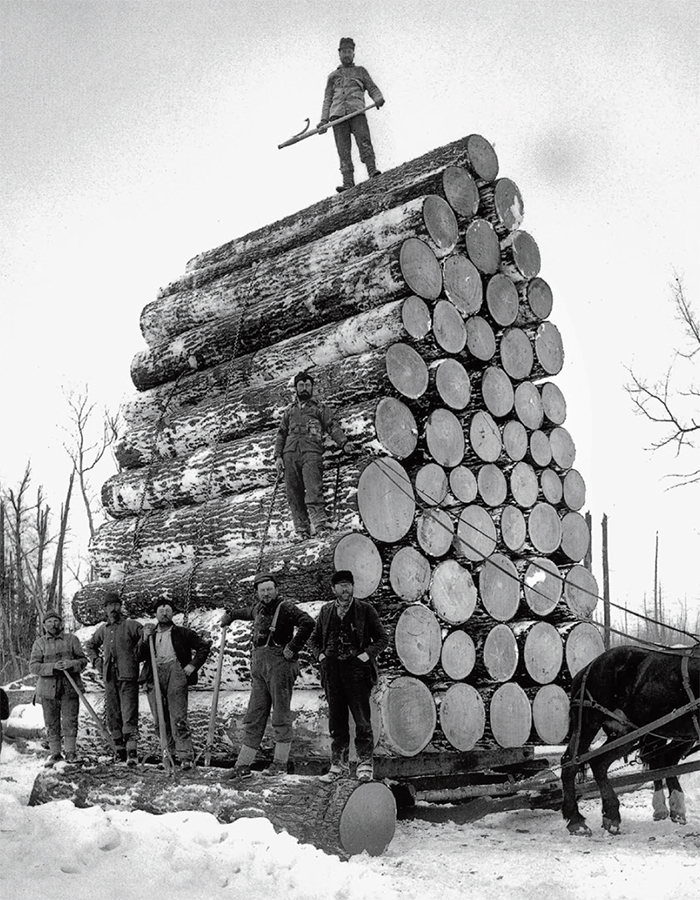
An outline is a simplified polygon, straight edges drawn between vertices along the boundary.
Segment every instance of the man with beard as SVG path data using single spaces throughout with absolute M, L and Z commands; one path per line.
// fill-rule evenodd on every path
M 247 710 L 243 721 L 244 735 L 232 776 L 242 778 L 251 776 L 251 767 L 263 737 L 270 713 L 275 746 L 273 762 L 265 772 L 271 775 L 286 774 L 292 739 L 291 699 L 294 681 L 299 671 L 297 656 L 314 627 L 313 619 L 293 603 L 280 598 L 276 577 L 269 573 L 260 573 L 254 578 L 255 602 L 250 606 L 228 609 L 221 620 L 222 627 L 230 625 L 233 620 L 249 620 L 253 622 L 251 658 L 251 691 Z
M 203 638 L 193 630 L 182 626 L 175 625 L 173 621 L 174 609 L 170 603 L 158 601 L 156 608 L 157 625 L 147 623 L 143 628 L 143 637 L 138 649 L 138 656 L 144 663 L 140 680 L 146 683 L 149 704 L 155 723 L 159 723 L 149 643 L 153 634 L 154 638 L 157 672 L 162 698 L 165 730 L 167 737 L 169 754 L 178 758 L 182 771 L 194 768 L 194 749 L 188 722 L 188 686 L 196 684 L 198 671 L 206 660 L 211 648 L 211 642 Z
M 355 747 L 358 757 L 356 773 L 359 780 L 371 780 L 373 776 L 373 755 L 374 743 L 371 723 L 370 692 L 378 678 L 377 657 L 387 646 L 388 638 L 376 610 L 369 602 L 354 598 L 354 576 L 349 570 L 340 570 L 332 575 L 331 583 L 336 599 L 322 606 L 309 642 L 309 647 L 319 663 L 322 683 L 328 704 L 331 742 L 331 770 L 321 778 L 329 781 L 347 775 L 350 738 L 349 725 L 349 713 L 353 718 L 355 725 Z
M 64 633 L 62 617 L 58 611 L 49 609 L 43 617 L 44 635 L 35 641 L 31 650 L 29 667 L 32 674 L 37 675 L 36 695 L 42 706 L 49 744 L 49 758 L 45 764 L 50 767 L 64 758 L 69 762 L 75 761 L 79 710 L 79 695 L 64 673 L 69 672 L 82 691 L 80 675 L 89 662 L 76 635 Z
M 129 767 L 137 765 L 138 713 L 138 676 L 139 665 L 137 652 L 142 636 L 142 625 L 137 621 L 123 616 L 121 598 L 115 593 L 106 593 L 103 602 L 107 622 L 100 625 L 86 644 L 86 650 L 93 666 L 102 674 L 105 690 L 105 709 L 108 729 L 115 743 L 115 762 L 126 762 Z
M 295 529 L 300 540 L 308 538 L 312 534 L 323 534 L 329 528 L 323 497 L 323 458 L 324 434 L 328 434 L 347 453 L 354 452 L 354 446 L 336 420 L 330 407 L 316 402 L 313 398 L 314 378 L 307 372 L 300 372 L 295 376 L 294 385 L 298 399 L 286 409 L 282 416 L 275 444 L 275 455 L 278 475 L 284 475 L 288 501 Z
M 339 46 L 340 65 L 329 75 L 325 91 L 321 119 L 317 127 L 323 132 L 329 124 L 333 129 L 343 182 L 336 190 L 342 192 L 354 186 L 354 170 L 351 153 L 351 135 L 354 135 L 361 161 L 365 164 L 370 178 L 380 174 L 376 166 L 375 156 L 366 115 L 361 113 L 335 126 L 332 121 L 365 108 L 364 93 L 368 92 L 373 102 L 380 108 L 386 103 L 381 92 L 365 68 L 354 64 L 355 45 L 352 38 L 341 38 Z

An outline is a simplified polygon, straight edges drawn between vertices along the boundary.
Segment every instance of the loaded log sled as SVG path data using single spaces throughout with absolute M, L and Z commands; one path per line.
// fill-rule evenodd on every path
M 190 721 L 196 743 L 215 766 L 232 764 L 249 692 L 249 624 L 234 621 L 222 640 L 219 622 L 225 604 L 250 602 L 252 578 L 259 569 L 276 573 L 282 595 L 316 616 L 336 568 L 354 572 L 355 596 L 372 601 L 391 637 L 372 702 L 377 778 L 356 801 L 367 821 L 372 803 L 384 816 L 389 805 L 378 783 L 438 790 L 461 772 L 532 770 L 533 744 L 562 744 L 568 731 L 568 688 L 575 674 L 604 649 L 592 616 L 599 590 L 584 562 L 589 546 L 584 479 L 575 467 L 575 443 L 566 426 L 566 401 L 555 380 L 565 362 L 561 334 L 551 319 L 553 292 L 540 273 L 540 253 L 534 238 L 523 229 L 524 204 L 518 185 L 500 174 L 497 157 L 489 141 L 475 133 L 197 257 L 142 310 L 140 324 L 146 347 L 133 358 L 130 374 L 139 393 L 122 408 L 125 425 L 116 450 L 120 471 L 104 484 L 101 497 L 108 517 L 90 546 L 97 578 L 77 593 L 72 606 L 86 637 L 100 620 L 104 591 L 118 592 L 130 617 L 148 618 L 156 599 L 172 602 L 224 653 L 218 682 L 218 653 L 212 653 L 190 698 Z M 327 447 L 324 488 L 333 531 L 298 542 L 275 470 L 274 445 L 281 414 L 292 398 L 292 379 L 301 368 L 314 374 L 315 396 L 331 406 L 357 453 L 346 457 Z M 65 775 L 83 802 L 146 803 L 161 811 L 170 802 L 203 804 L 225 818 L 251 808 L 273 816 L 263 787 L 234 799 L 220 792 L 214 768 L 189 777 L 207 781 L 208 791 L 167 785 L 167 798 L 129 788 L 129 778 L 102 790 L 100 769 Z M 303 652 L 294 698 L 294 742 L 290 767 L 297 773 L 321 773 L 329 757 L 327 713 L 315 665 Z M 283 827 L 287 806 L 334 807 L 333 790 L 297 776 L 274 784 Z M 149 756 L 158 759 L 156 734 L 144 704 L 140 730 Z M 86 720 L 81 746 L 98 750 L 98 735 Z M 208 730 L 214 692 L 218 700 L 213 729 Z

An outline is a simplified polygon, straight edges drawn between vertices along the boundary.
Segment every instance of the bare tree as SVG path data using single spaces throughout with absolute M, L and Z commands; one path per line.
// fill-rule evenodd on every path
M 694 378 L 694 366 L 700 351 L 700 321 L 685 294 L 683 282 L 680 276 L 676 274 L 671 285 L 674 313 L 680 324 L 683 337 L 683 345 L 674 351 L 664 377 L 652 383 L 628 368 L 631 381 L 625 387 L 632 400 L 635 410 L 657 426 L 658 438 L 651 444 L 649 449 L 656 450 L 667 447 L 675 448 L 676 457 L 687 456 L 689 451 L 697 451 L 700 438 L 700 385 Z M 672 473 L 668 476 L 674 480 L 673 487 L 700 482 L 700 467 L 695 466 L 689 471 Z

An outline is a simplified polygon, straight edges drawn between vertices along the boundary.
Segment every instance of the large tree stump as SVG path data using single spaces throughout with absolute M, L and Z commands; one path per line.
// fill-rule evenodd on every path
M 173 778 L 154 768 L 146 767 L 134 772 L 110 765 L 99 764 L 91 767 L 67 767 L 64 771 L 46 770 L 37 775 L 28 804 L 34 806 L 58 800 L 69 800 L 79 807 L 99 806 L 104 809 L 139 810 L 158 815 L 176 811 L 195 810 L 211 813 L 223 824 L 242 818 L 266 817 L 276 829 L 285 831 L 304 843 L 310 843 L 326 852 L 345 858 L 365 851 L 374 857 L 383 853 L 395 834 L 396 804 L 391 791 L 380 782 L 360 783 L 351 779 L 342 779 L 329 784 L 313 777 L 289 776 L 266 777 L 260 774 L 237 788 L 222 778 L 221 770 L 203 769 Z

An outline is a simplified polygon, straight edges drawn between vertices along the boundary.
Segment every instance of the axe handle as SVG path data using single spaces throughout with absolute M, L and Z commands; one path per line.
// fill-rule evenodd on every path
M 376 107 L 376 103 L 373 102 L 362 109 L 339 118 L 329 121 L 328 125 L 321 128 L 316 128 L 294 136 L 286 141 L 278 145 L 278 150 L 294 144 L 319 133 L 324 132 L 337 125 Z
M 100 733 L 104 739 L 115 752 L 116 745 L 114 740 L 102 723 L 93 707 L 87 699 L 84 693 L 80 688 L 70 672 L 63 670 L 63 673 L 66 677 L 71 685 L 78 695 L 79 699 L 83 704 L 94 721 Z

